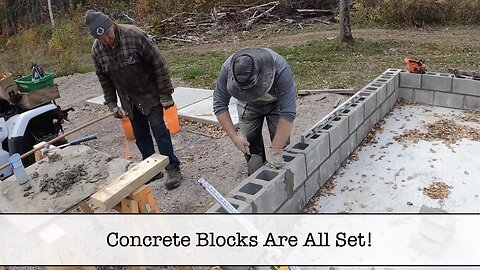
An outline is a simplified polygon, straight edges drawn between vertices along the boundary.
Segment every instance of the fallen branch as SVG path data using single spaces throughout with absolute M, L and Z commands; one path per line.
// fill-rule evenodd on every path
M 184 39 L 174 38 L 166 37 L 162 37 L 162 39 L 173 41 L 185 42 L 192 43 L 194 42 L 191 40 Z
M 253 24 L 254 23 L 260 18 L 265 16 L 272 11 L 277 7 L 278 3 L 266 11 L 255 17 L 249 20 L 246 24 L 246 29 L 250 29 Z
M 337 108 L 339 105 L 342 99 L 343 98 L 338 98 L 335 102 L 333 106 L 333 108 Z
M 314 89 L 312 90 L 300 90 L 298 91 L 298 95 L 301 96 L 313 94 L 326 93 L 348 94 L 354 94 L 356 91 L 353 89 Z
M 241 11 L 240 12 L 240 13 L 244 13 L 248 11 L 253 9 L 257 9 L 263 7 L 271 5 L 275 5 L 275 6 L 279 4 L 279 1 L 275 1 L 271 2 L 264 4 L 256 6 L 250 7 Z

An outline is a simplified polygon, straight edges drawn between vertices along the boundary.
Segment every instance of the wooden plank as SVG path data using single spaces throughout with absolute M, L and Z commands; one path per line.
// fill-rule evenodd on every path
M 53 85 L 49 87 L 40 89 L 30 92 L 19 92 L 21 96 L 21 100 L 19 101 L 18 105 L 25 108 L 32 108 L 46 103 L 61 97 L 60 96 L 59 94 L 58 85 L 56 84 Z
M 299 90 L 297 94 L 301 96 L 306 95 L 314 94 L 327 93 L 347 94 L 352 94 L 356 93 L 356 90 L 352 89 L 314 89 L 310 90 Z
M 119 177 L 107 186 L 103 188 L 91 196 L 92 201 L 94 205 L 104 210 L 108 210 L 112 208 L 159 173 L 168 165 L 169 161 L 168 157 L 158 154 L 154 154 L 137 165 Z
M 338 98 L 335 102 L 333 106 L 333 108 L 337 108 L 339 105 L 342 99 L 343 98 Z

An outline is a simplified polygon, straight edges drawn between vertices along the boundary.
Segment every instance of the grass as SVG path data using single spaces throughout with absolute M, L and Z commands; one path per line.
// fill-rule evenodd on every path
M 387 38 L 381 37 L 371 37 L 367 40 L 356 38 L 353 44 L 342 44 L 336 39 L 320 39 L 308 42 L 300 45 L 290 46 L 272 44 L 271 47 L 285 57 L 293 71 L 297 89 L 344 88 L 361 88 L 388 68 L 404 68 L 402 57 L 424 58 L 430 71 L 447 72 L 448 68 L 457 67 L 465 69 L 477 69 L 480 62 L 480 45 L 472 41 L 469 45 L 450 43 L 439 44 L 418 39 L 408 42 L 395 40 L 394 37 Z M 89 52 L 92 40 L 86 40 L 79 36 L 76 41 L 74 50 L 62 44 L 69 41 L 58 40 L 57 50 L 53 51 L 50 47 L 41 44 L 25 46 L 19 46 L 13 50 L 0 47 L 0 72 L 8 68 L 14 73 L 29 72 L 29 63 L 36 62 L 43 64 L 45 70 L 54 72 L 59 76 L 80 72 L 94 71 Z M 225 46 L 216 52 L 203 52 L 192 47 L 182 48 L 162 44 L 162 50 L 166 58 L 172 76 L 178 78 L 194 87 L 213 89 L 214 85 L 222 64 L 229 55 L 235 51 Z M 62 46 L 67 49 L 61 51 Z

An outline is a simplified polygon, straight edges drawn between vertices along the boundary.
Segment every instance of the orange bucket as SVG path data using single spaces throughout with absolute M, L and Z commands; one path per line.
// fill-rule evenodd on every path
M 174 104 L 174 105 L 166 110 L 164 108 L 164 116 L 163 114 L 164 121 L 170 133 L 170 134 L 174 134 L 180 131 L 180 125 L 177 110 L 176 104 Z
M 126 138 L 130 140 L 131 140 L 135 139 L 135 135 L 134 137 L 132 126 L 129 117 L 125 116 L 121 119 L 121 126 L 124 132 Z

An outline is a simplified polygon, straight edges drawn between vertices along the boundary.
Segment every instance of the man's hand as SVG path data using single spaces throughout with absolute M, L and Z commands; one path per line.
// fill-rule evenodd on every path
M 237 148 L 243 153 L 245 154 L 247 153 L 247 149 L 250 144 L 244 136 L 240 134 L 233 138 L 232 140 Z
M 113 115 L 114 117 L 120 119 L 127 115 L 126 114 L 124 110 L 121 108 L 120 108 L 113 103 L 111 103 L 107 104 L 107 105 L 110 111 L 114 113 Z
M 268 165 L 269 165 L 274 168 L 280 168 L 284 164 L 283 155 L 283 150 L 281 149 L 275 149 L 271 148 L 267 155 L 267 159 Z
M 175 104 L 173 100 L 171 95 L 164 94 L 160 94 L 160 102 L 162 106 L 165 110 L 171 107 Z

